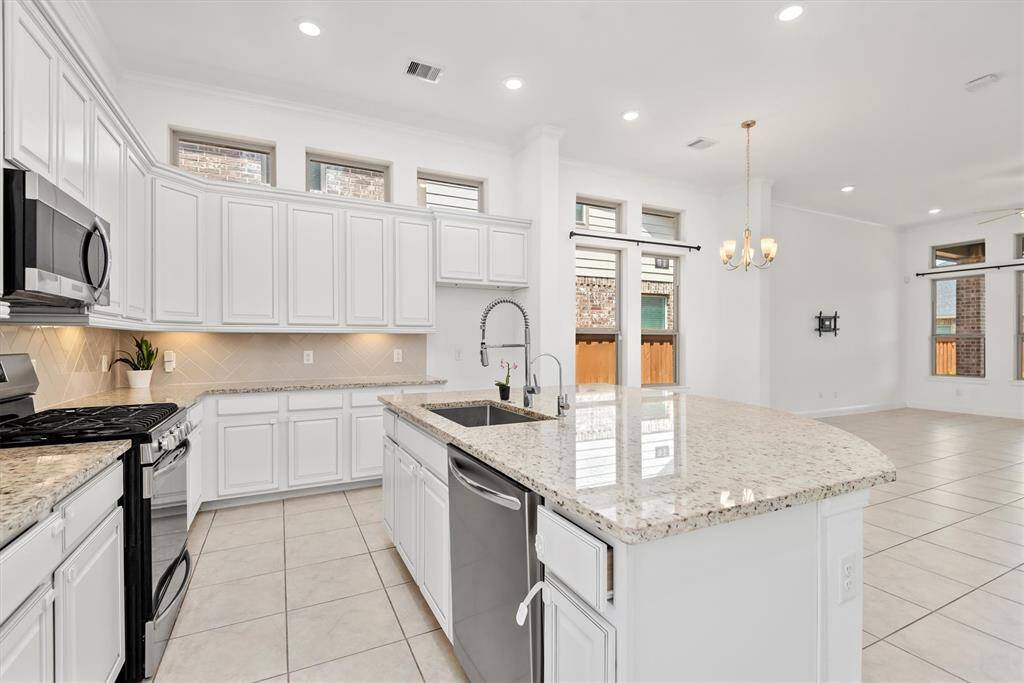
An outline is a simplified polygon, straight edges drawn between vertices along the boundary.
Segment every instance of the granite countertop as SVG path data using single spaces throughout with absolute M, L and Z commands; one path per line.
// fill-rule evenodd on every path
M 60 403 L 51 407 L 55 408 L 156 403 L 174 403 L 182 407 L 190 407 L 205 395 L 222 394 L 255 393 L 365 388 L 374 387 L 439 385 L 446 383 L 445 379 L 422 375 L 403 375 L 399 376 L 370 376 L 323 379 L 304 379 L 280 381 L 257 381 L 158 385 L 143 389 L 119 388 Z
M 55 505 L 132 447 L 129 440 L 112 441 L 0 449 L 0 546 L 4 546 L 25 530 L 46 517 Z
M 494 390 L 381 396 L 382 401 L 400 415 L 445 442 L 451 443 L 627 544 L 640 543 L 851 492 L 895 480 L 895 467 L 878 449 L 856 436 L 824 423 L 777 410 L 667 390 L 630 388 L 607 385 L 567 386 L 571 407 L 565 418 L 507 425 L 466 428 L 428 411 L 427 405 L 497 403 Z M 534 411 L 554 417 L 557 389 L 547 387 L 536 399 Z M 528 412 L 513 402 L 501 406 L 520 412 Z

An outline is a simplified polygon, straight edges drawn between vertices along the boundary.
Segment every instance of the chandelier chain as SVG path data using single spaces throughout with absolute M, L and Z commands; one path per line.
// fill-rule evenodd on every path
M 751 164 L 750 159 L 751 137 L 751 128 L 747 126 L 746 131 L 746 213 L 745 228 L 749 230 L 750 226 L 750 178 Z

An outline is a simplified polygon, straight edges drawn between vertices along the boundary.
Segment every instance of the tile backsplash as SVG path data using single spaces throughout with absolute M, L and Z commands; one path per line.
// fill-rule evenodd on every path
M 394 335 L 374 333 L 328 334 L 144 332 L 160 353 L 152 378 L 153 385 L 216 382 L 334 378 L 372 375 L 379 376 L 424 374 L 426 370 L 426 335 Z M 40 383 L 35 406 L 40 409 L 126 384 L 121 365 L 112 373 L 101 371 L 102 355 L 113 360 L 118 349 L 133 352 L 132 332 L 76 327 L 18 326 L 0 325 L 0 353 L 29 353 L 34 360 Z M 177 367 L 172 373 L 163 372 L 163 353 L 166 349 L 175 351 Z M 313 351 L 313 364 L 304 364 L 303 353 Z M 398 364 L 393 359 L 395 349 L 401 350 L 403 358 Z

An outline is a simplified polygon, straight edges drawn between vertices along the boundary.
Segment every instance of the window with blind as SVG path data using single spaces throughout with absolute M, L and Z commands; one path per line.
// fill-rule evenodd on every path
M 214 180 L 247 184 L 274 185 L 275 148 L 271 145 L 265 145 L 226 138 L 187 133 L 183 131 L 172 131 L 172 164 L 186 171 Z
M 619 207 L 610 204 L 606 205 L 598 204 L 577 199 L 575 210 L 575 223 L 578 228 L 601 232 L 615 233 L 620 231 L 619 220 Z
M 642 214 L 642 231 L 645 236 L 651 239 L 658 240 L 676 241 L 680 239 L 680 218 L 679 214 L 673 214 L 656 212 L 645 210 Z
M 641 381 L 643 385 L 678 384 L 677 359 L 678 347 L 678 259 L 648 254 L 642 254 L 641 261 Z
M 581 247 L 575 250 L 576 302 L 576 383 L 618 383 L 618 338 L 620 327 L 620 311 L 619 252 Z
M 932 338 L 933 374 L 937 376 L 985 377 L 985 275 L 974 276 L 933 280 L 933 333 Z
M 420 206 L 427 207 L 449 209 L 472 212 L 480 212 L 484 210 L 482 198 L 483 181 L 478 181 L 450 178 L 420 173 L 418 177 L 418 202 Z
M 311 153 L 307 153 L 306 164 L 307 191 L 344 197 L 388 202 L 389 168 L 382 164 L 377 164 Z

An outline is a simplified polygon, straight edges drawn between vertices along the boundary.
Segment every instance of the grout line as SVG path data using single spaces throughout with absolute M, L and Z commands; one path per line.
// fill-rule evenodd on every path
M 880 642 L 884 642 L 893 647 L 933 667 L 942 671 L 958 680 L 967 682 L 967 680 L 951 672 L 935 663 L 920 656 L 898 645 L 887 640 L 888 636 L 872 644 L 872 646 Z

